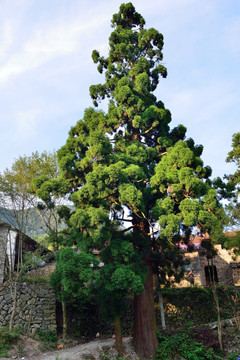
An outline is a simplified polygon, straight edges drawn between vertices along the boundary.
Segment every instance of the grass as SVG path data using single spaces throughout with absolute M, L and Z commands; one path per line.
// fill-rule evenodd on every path
M 38 329 L 36 332 L 37 335 L 40 341 L 42 341 L 44 345 L 44 349 L 51 349 L 56 347 L 57 343 L 57 334 L 55 330 L 44 330 Z
M 10 331 L 6 328 L 0 328 L 0 357 L 8 357 L 8 349 L 9 351 L 12 347 L 14 342 L 18 339 L 19 339 L 20 334 L 20 330 L 17 328 L 15 328 L 11 331 Z

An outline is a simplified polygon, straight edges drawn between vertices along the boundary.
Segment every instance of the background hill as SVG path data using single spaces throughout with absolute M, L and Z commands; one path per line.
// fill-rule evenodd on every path
M 36 240 L 41 239 L 45 236 L 47 235 L 48 231 L 46 226 L 43 221 L 41 217 L 34 208 L 30 208 L 26 210 L 25 210 L 23 215 L 24 221 L 24 233 L 30 237 Z M 20 218 L 20 211 L 17 212 L 17 211 L 10 209 L 5 208 L 0 206 L 0 223 L 6 223 L 12 226 L 13 227 L 18 228 L 18 220 L 16 219 Z M 59 226 L 60 229 L 63 229 L 65 226 L 64 222 L 62 221 Z

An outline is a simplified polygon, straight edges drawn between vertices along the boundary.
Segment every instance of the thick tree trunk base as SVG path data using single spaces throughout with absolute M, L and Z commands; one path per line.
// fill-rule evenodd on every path
M 115 319 L 114 324 L 116 340 L 116 347 L 118 354 L 118 356 L 123 356 L 123 350 L 122 333 L 121 328 L 120 315 L 117 315 Z
M 148 273 L 145 281 L 144 288 L 144 292 L 139 295 L 134 295 L 134 342 L 135 350 L 139 357 L 143 359 L 149 359 L 155 357 L 158 344 L 157 336 L 156 331 L 156 325 L 154 308 L 153 285 L 153 277 L 151 264 L 148 265 Z

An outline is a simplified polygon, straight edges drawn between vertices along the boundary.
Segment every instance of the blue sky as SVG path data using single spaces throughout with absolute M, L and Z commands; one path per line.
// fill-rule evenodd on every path
M 34 151 L 50 151 L 59 149 L 66 141 L 69 129 L 82 117 L 84 109 L 92 105 L 89 93 L 89 85 L 104 81 L 92 61 L 91 54 L 93 48 L 99 50 L 101 54 L 107 54 L 111 18 L 113 13 L 117 12 L 122 1 L 114 0 L 94 0 L 90 1 L 78 0 L 0 0 L 0 171 L 10 166 L 19 155 L 29 155 Z M 240 0 L 137 0 L 132 3 L 146 20 L 146 27 L 154 27 L 164 35 L 165 42 L 163 63 L 168 68 L 168 78 L 161 80 L 156 95 L 172 113 L 172 126 L 182 123 L 188 130 L 187 135 L 204 146 L 203 161 L 212 167 L 214 176 L 221 176 L 234 170 L 234 166 L 224 162 L 231 145 L 232 134 L 239 131 L 240 101 Z

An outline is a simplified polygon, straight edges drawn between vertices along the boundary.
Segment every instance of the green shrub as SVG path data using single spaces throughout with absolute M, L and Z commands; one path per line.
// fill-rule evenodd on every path
M 228 355 L 228 360 L 238 360 L 239 358 L 238 354 L 237 353 L 233 353 Z
M 179 333 L 170 335 L 166 334 L 159 334 L 159 347 L 157 351 L 156 360 L 170 360 L 179 359 L 179 357 L 183 358 L 186 360 L 217 360 L 222 359 L 218 356 L 217 356 L 212 348 L 208 348 L 201 343 L 196 341 L 192 338 L 186 333 Z
M 13 342 L 17 340 L 19 338 L 20 334 L 20 333 L 19 329 L 15 328 L 11 331 L 10 331 L 6 328 L 0 328 L 0 357 L 7 357 L 7 352 L 10 348 L 11 349 Z
M 36 332 L 40 340 L 44 343 L 44 347 L 47 349 L 54 347 L 57 345 L 57 334 L 55 330 L 44 330 L 38 329 Z

